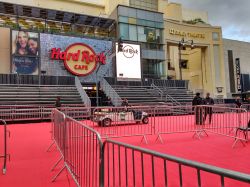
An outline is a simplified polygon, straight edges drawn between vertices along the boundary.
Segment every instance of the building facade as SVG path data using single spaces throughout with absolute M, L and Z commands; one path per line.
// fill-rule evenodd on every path
M 171 3 L 166 7 L 165 29 L 164 33 L 166 45 L 166 54 L 168 62 L 168 76 L 173 79 L 180 79 L 180 77 L 185 80 L 189 80 L 189 85 L 191 90 L 203 93 L 210 92 L 214 97 L 219 98 L 225 97 L 226 90 L 225 79 L 224 62 L 222 32 L 220 27 L 211 26 L 208 22 L 207 14 L 202 12 L 196 12 L 189 10 L 183 9 L 180 4 Z M 179 49 L 179 43 L 183 40 L 186 45 L 184 48 Z M 195 47 L 191 49 L 191 43 Z
M 142 78 L 181 79 L 189 80 L 190 89 L 204 93 L 209 91 L 215 97 L 225 97 L 227 90 L 225 82 L 224 60 L 221 28 L 212 26 L 208 22 L 207 13 L 203 12 L 196 12 L 184 9 L 180 4 L 170 3 L 166 0 L 71 0 L 67 1 L 59 0 L 47 0 L 35 1 L 25 0 L 21 2 L 16 0 L 5 0 L 0 2 L 0 23 L 2 26 L 1 33 L 9 38 L 12 42 L 6 42 L 5 46 L 1 47 L 1 56 L 7 66 L 1 70 L 1 73 L 13 73 L 13 67 L 9 65 L 15 58 L 17 62 L 21 61 L 13 54 L 13 31 L 25 30 L 30 32 L 39 33 L 40 45 L 41 50 L 36 57 L 40 63 L 39 64 L 38 75 L 44 68 L 48 74 L 55 75 L 70 75 L 59 62 L 54 59 L 49 59 L 49 50 L 52 48 L 59 48 L 63 51 L 68 49 L 72 42 L 78 43 L 85 42 L 98 54 L 105 53 L 107 60 L 107 65 L 101 66 L 99 74 L 95 71 L 82 78 L 83 81 L 94 81 L 97 73 L 101 77 L 115 75 L 114 69 L 115 63 L 114 57 L 106 54 L 113 52 L 114 44 L 120 39 L 124 42 L 134 44 L 139 44 L 141 51 L 141 66 Z M 183 40 L 187 42 L 187 46 L 181 50 L 178 49 L 178 44 Z M 191 50 L 190 42 L 193 41 L 195 48 Z M 51 43 L 46 42 L 46 38 L 53 38 Z M 34 58 L 26 58 L 26 61 L 33 62 Z M 82 65 L 78 67 L 88 68 Z M 3 40 L 7 40 L 5 36 Z M 10 30 L 6 29 L 7 26 Z
M 250 54 L 249 55 L 250 47 L 250 43 L 246 42 L 239 41 L 226 39 L 223 39 L 224 47 L 225 70 L 226 74 L 227 86 L 227 95 L 229 98 L 233 95 L 241 94 L 241 92 L 249 92 L 250 90 L 250 68 L 249 64 Z

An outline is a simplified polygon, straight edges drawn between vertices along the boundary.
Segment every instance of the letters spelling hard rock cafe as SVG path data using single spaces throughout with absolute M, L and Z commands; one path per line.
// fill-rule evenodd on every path
M 64 51 L 60 51 L 62 50 L 59 48 L 52 48 L 51 51 L 50 58 L 54 60 L 63 60 L 65 68 L 71 73 L 78 76 L 85 76 L 91 74 L 96 68 L 98 62 L 102 64 L 106 64 L 106 57 L 104 53 L 96 54 L 92 48 L 85 44 L 81 43 L 76 43 L 66 47 L 68 48 Z

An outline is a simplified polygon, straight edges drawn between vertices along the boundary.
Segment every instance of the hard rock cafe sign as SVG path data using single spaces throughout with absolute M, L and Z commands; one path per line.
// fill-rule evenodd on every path
M 63 60 L 65 68 L 71 73 L 78 76 L 86 76 L 92 73 L 96 68 L 98 63 L 102 64 L 106 64 L 106 57 L 104 53 L 96 54 L 94 50 L 92 48 L 85 44 L 81 43 L 75 43 L 67 47 L 65 51 L 61 51 L 61 48 L 52 48 L 51 51 L 50 58 L 54 60 Z

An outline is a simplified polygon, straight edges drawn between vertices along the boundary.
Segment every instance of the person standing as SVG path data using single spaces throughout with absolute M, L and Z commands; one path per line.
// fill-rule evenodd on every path
M 205 108 L 204 121 L 205 123 L 207 115 L 209 115 L 209 123 L 210 125 L 212 120 L 212 116 L 213 110 L 212 112 L 212 107 L 208 106 L 206 107 Z M 208 93 L 207 92 L 206 97 L 204 100 L 204 104 L 207 105 L 214 105 L 214 100 L 210 97 L 210 93 Z
M 242 104 L 240 100 L 240 97 L 236 97 L 235 104 L 236 104 L 236 108 L 241 108 Z
M 128 101 L 126 98 L 124 98 L 121 105 L 122 106 L 128 107 L 129 106 Z
M 192 103 L 193 109 L 195 113 L 196 125 L 202 125 L 202 107 L 196 107 L 203 104 L 203 101 L 201 97 L 200 98 L 200 93 L 196 93 L 196 95 L 193 100 Z
M 61 98 L 58 96 L 56 99 L 55 106 L 59 111 L 61 107 Z

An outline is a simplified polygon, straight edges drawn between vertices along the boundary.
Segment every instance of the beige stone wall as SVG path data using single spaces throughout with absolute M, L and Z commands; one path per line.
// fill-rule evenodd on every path
M 182 21 L 182 8 L 181 4 L 175 3 L 169 3 L 166 8 L 165 13 L 164 11 L 165 17 L 166 18 L 170 20 L 181 21 Z
M 178 43 L 184 38 L 185 41 L 193 40 L 196 47 L 196 49 L 188 52 L 189 48 L 187 51 L 182 51 L 182 59 L 187 59 L 189 62 L 189 70 L 183 70 L 183 79 L 189 79 L 191 87 L 194 91 L 210 92 L 215 97 L 225 97 L 226 95 L 225 73 L 224 68 L 224 59 L 222 38 L 221 27 L 214 27 L 207 25 L 193 25 L 185 24 L 171 20 L 165 20 L 165 30 L 164 35 L 167 46 L 167 48 L 175 47 L 175 50 L 166 50 L 171 52 L 167 57 L 170 61 L 174 61 L 176 72 L 176 78 L 179 79 L 179 72 L 178 67 L 179 63 L 178 52 Z M 212 33 L 218 33 L 219 39 L 217 40 L 213 39 Z M 218 93 L 216 87 L 223 87 L 223 93 Z M 214 53 L 214 46 L 216 45 L 219 47 L 215 55 Z
M 0 62 L 1 66 L 0 71 L 1 74 L 6 74 L 10 73 L 10 49 L 10 29 L 6 28 L 4 28 L 0 27 L 0 39 L 1 43 L 0 48 Z

